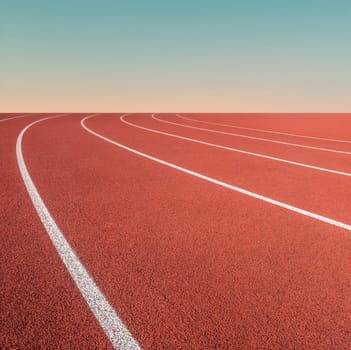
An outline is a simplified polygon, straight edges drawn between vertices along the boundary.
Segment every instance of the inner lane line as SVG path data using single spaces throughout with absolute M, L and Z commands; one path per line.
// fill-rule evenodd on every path
M 27 117 L 35 115 L 33 114 L 24 114 L 26 115 L 21 115 L 7 118 L 3 119 L 0 119 L 0 123 L 1 122 L 12 120 L 26 117 Z
M 40 119 L 27 125 L 20 133 L 17 139 L 16 146 L 16 154 L 18 166 L 23 180 L 31 200 L 36 210 L 38 215 L 61 259 L 75 283 L 112 345 L 114 349 L 127 350 L 139 350 L 140 346 L 127 329 L 97 285 L 77 256 L 73 249 L 68 242 L 53 218 L 40 195 L 29 173 L 23 157 L 22 148 L 22 139 L 28 129 L 37 124 L 44 121 L 59 117 L 64 115 L 58 115 Z

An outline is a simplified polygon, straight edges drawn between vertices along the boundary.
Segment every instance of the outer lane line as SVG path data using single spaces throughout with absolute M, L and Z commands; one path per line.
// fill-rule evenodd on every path
M 257 157 L 267 159 L 284 163 L 296 166 L 298 166 L 315 170 L 325 172 L 351 177 L 351 173 L 344 172 L 326 168 L 320 167 L 298 162 L 288 160 L 280 158 L 243 150 L 221 145 L 211 143 L 187 137 L 161 131 L 149 128 L 144 127 L 130 122 L 123 118 L 122 121 L 127 124 L 134 127 L 155 133 L 164 135 L 188 141 L 205 145 L 217 148 L 239 153 Z M 156 113 L 151 116 L 154 117 Z M 153 118 L 157 121 L 158 119 Z
M 94 315 L 115 349 L 138 350 L 141 349 L 137 342 L 132 336 L 121 320 L 117 315 L 115 311 L 94 281 L 69 244 L 53 218 L 41 197 L 28 171 L 23 157 L 22 148 L 22 139 L 27 130 L 38 123 L 61 116 L 62 115 L 43 118 L 29 124 L 21 131 L 17 139 L 16 146 L 16 153 L 18 166 L 23 180 L 29 195 L 40 219 L 60 257 L 88 305 Z
M 142 152 L 117 142 L 110 139 L 92 130 L 85 125 L 85 121 L 93 117 L 94 116 L 89 116 L 82 119 L 81 122 L 82 127 L 88 132 L 97 137 L 105 141 L 130 152 L 147 159 L 166 166 L 195 177 L 231 190 L 265 202 L 288 210 L 314 219 L 346 230 L 351 232 L 351 225 L 311 212 L 288 204 L 247 190 L 224 182 L 191 170 L 166 161 Z M 121 122 L 127 114 L 125 114 L 120 117 Z
M 234 125 L 210 122 L 199 120 L 189 118 L 179 114 L 177 114 L 178 117 L 186 120 L 193 121 L 210 125 L 215 125 L 229 127 L 238 129 L 256 131 L 275 134 L 284 135 L 303 138 L 322 140 L 335 142 L 346 143 L 351 143 L 351 141 L 347 140 L 342 140 L 336 139 L 326 138 L 311 136 L 281 132 L 274 131 L 261 129 L 251 128 Z
M 274 140 L 250 136 L 239 134 L 232 133 L 209 129 L 196 127 L 182 124 L 163 120 L 155 117 L 152 118 L 154 119 L 161 122 L 175 125 L 187 128 L 199 130 L 206 131 L 219 134 L 229 135 L 237 137 L 251 139 L 266 142 L 281 144 L 290 146 L 303 148 L 329 152 L 336 153 L 351 155 L 351 152 L 344 151 L 325 148 L 322 148 L 304 145 Z
M 0 119 L 0 122 L 2 122 L 11 120 L 25 117 L 32 116 L 35 114 L 25 114 L 27 115 L 22 115 L 8 118 L 4 119 Z

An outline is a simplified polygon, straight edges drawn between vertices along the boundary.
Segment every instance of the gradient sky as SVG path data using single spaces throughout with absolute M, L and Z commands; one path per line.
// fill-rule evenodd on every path
M 88 111 L 135 112 L 139 111 L 226 112 L 351 112 L 351 0 L 343 0 L 166 0 L 0 0 L 0 112 Z

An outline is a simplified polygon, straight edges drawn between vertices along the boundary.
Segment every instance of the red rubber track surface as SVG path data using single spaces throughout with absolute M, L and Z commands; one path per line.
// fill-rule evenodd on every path
M 149 118 L 145 118 L 137 122 L 141 125 L 159 130 L 166 131 L 180 135 L 198 139 L 208 142 L 241 149 L 252 152 L 262 153 L 269 156 L 278 157 L 317 166 L 329 168 L 340 171 L 351 172 L 351 154 L 346 154 L 336 153 L 281 144 L 276 143 L 238 137 L 232 135 L 220 134 L 203 130 L 192 129 L 180 126 L 168 124 L 153 120 Z M 245 130 L 239 130 L 231 128 L 204 124 L 181 119 L 169 114 L 156 115 L 158 119 L 187 126 L 207 129 L 215 131 L 238 134 L 247 136 L 298 144 L 314 147 L 351 152 L 351 144 L 346 144 L 327 141 L 306 139 L 282 135 L 270 134 Z
M 112 348 L 78 291 L 61 261 L 37 215 L 25 188 L 17 166 L 15 150 L 16 139 L 20 131 L 29 123 L 49 115 L 40 115 L 40 117 L 27 117 L 9 121 L 0 125 L 1 155 L 0 161 L 1 177 L 1 209 L 0 213 L 1 229 L 0 261 L 1 269 L 0 308 L 0 349 L 53 349 Z
M 193 119 L 214 123 L 219 123 L 245 127 L 273 131 L 298 134 L 301 135 L 340 139 L 351 140 L 350 132 L 351 124 L 351 113 L 299 113 L 280 114 L 278 113 L 258 113 L 228 114 L 224 113 L 220 114 L 194 114 L 184 113 L 183 116 Z M 201 125 L 205 127 L 206 124 L 196 123 L 199 127 Z M 230 128 L 233 132 L 236 129 Z
M 125 324 L 143 349 L 296 349 L 346 349 L 351 342 L 351 241 L 350 232 L 225 189 L 133 154 L 95 137 L 81 127 L 79 114 L 45 121 L 32 127 L 23 138 L 23 153 L 29 171 L 46 205 L 82 262 Z M 109 348 L 108 342 L 61 262 L 33 208 L 17 169 L 15 153 L 16 137 L 23 127 L 36 118 L 28 117 L 0 125 L 1 140 L 2 200 L 2 255 L 1 341 L 5 348 Z M 350 224 L 350 178 L 315 171 L 217 149 L 136 129 L 120 122 L 118 115 L 100 115 L 85 122 L 89 128 L 113 140 L 167 161 L 270 197 Z M 212 136 L 192 130 L 156 122 L 147 114 L 126 116 L 127 120 L 140 125 L 213 142 Z M 330 154 L 327 163 L 345 170 L 344 156 Z M 217 135 L 215 143 L 235 142 L 238 149 L 248 146 L 241 140 L 233 141 Z M 290 148 L 285 158 L 310 153 L 305 150 Z M 256 152 L 265 153 L 267 146 L 251 143 Z M 325 161 L 325 155 L 315 151 L 314 162 Z M 166 119 L 175 120 L 174 116 L 160 115 Z M 323 134 L 316 128 L 317 136 Z
M 3 119 L 3 122 L 7 121 L 11 119 L 13 119 L 13 120 L 18 118 L 27 117 L 28 114 L 28 117 L 33 115 L 34 114 L 24 113 L 0 113 L 0 123 Z
M 269 160 L 245 155 L 177 139 L 163 135 L 156 134 L 124 125 L 119 126 L 118 120 L 109 118 L 103 123 L 97 118 L 90 123 L 96 123 L 103 126 L 95 130 L 100 133 L 137 149 L 206 175 L 220 180 L 296 206 L 323 215 L 351 224 L 350 216 L 351 206 L 350 200 L 351 196 L 351 178 L 304 168 Z M 158 126 L 158 130 L 180 134 L 180 127 L 160 123 L 151 119 L 150 116 L 129 116 L 125 120 L 151 128 Z M 332 158 L 318 151 L 314 151 L 314 159 Z M 116 131 L 121 127 L 126 130 L 125 135 L 116 137 Z M 260 144 L 261 149 L 257 147 L 252 151 L 266 153 L 265 148 Z M 189 131 L 185 136 L 189 137 L 198 138 L 198 136 L 192 136 Z M 221 140 L 217 139 L 215 143 L 219 144 Z M 300 150 L 293 149 L 298 154 Z M 351 172 L 351 164 L 348 170 Z M 285 157 L 290 160 L 289 155 Z M 243 147 L 238 143 L 239 148 Z M 338 164 L 334 164 L 337 169 Z M 129 133 L 133 134 L 132 138 Z
M 17 116 L 18 116 L 23 114 L 11 113 L 0 113 L 0 120 L 3 119 L 11 118 Z

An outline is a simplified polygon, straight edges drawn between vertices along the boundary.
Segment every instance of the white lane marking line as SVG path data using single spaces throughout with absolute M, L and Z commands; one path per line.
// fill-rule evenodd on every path
M 23 156 L 22 149 L 22 142 L 23 136 L 29 128 L 36 124 L 46 120 L 59 117 L 57 116 L 43 118 L 31 123 L 22 130 L 17 139 L 16 150 L 17 161 L 21 175 L 33 204 L 48 234 L 60 257 L 97 320 L 115 349 L 136 350 L 140 348 L 137 342 L 132 336 L 96 284 L 76 255 L 72 248 L 67 241 L 48 210 L 31 178 L 26 166 Z
M 345 143 L 351 143 L 351 141 L 347 140 L 334 139 L 311 136 L 282 132 L 260 129 L 245 127 L 234 125 L 224 124 L 205 121 L 194 119 L 178 114 L 177 115 L 178 117 L 186 120 L 198 122 L 203 123 L 210 125 L 215 125 L 228 127 L 245 130 L 256 131 L 265 133 L 269 133 L 297 137 L 303 138 L 320 140 L 336 142 Z
M 213 147 L 230 151 L 240 153 L 271 160 L 289 164 L 302 167 L 308 168 L 320 171 L 325 172 L 351 177 L 351 173 L 344 172 L 326 168 L 320 167 L 298 162 L 288 160 L 280 158 L 252 152 L 225 146 L 211 143 L 178 135 L 165 132 L 140 126 L 140 125 L 135 124 L 123 119 L 122 121 L 127 124 L 134 127 L 146 130 L 152 132 L 189 141 L 210 146 Z M 152 119 L 159 120 L 155 117 L 156 113 L 152 114 Z
M 251 139 L 266 142 L 281 144 L 290 146 L 303 148 L 329 152 L 336 153 L 351 155 L 351 152 L 337 150 L 325 148 L 322 148 L 310 146 L 286 142 L 274 140 L 261 138 L 250 136 L 245 135 L 226 132 L 215 130 L 205 128 L 201 128 L 182 124 L 163 120 L 155 117 L 154 119 L 155 119 L 161 122 L 175 125 L 187 128 L 199 130 L 206 131 L 219 134 L 229 135 L 237 137 Z
M 8 121 L 10 120 L 26 117 L 35 115 L 33 114 L 25 114 L 27 115 L 23 115 L 12 117 L 11 117 L 4 119 L 0 119 L 0 122 Z
M 85 120 L 92 118 L 92 115 L 81 119 L 81 124 L 84 129 L 90 133 L 107 142 L 140 156 L 161 164 L 198 178 L 248 196 L 262 201 L 288 210 L 314 219 L 346 230 L 351 231 L 351 225 L 326 217 L 276 200 L 270 198 L 221 181 L 202 174 L 177 165 L 163 160 L 137 150 L 112 140 L 88 128 L 85 124 Z M 120 117 L 121 122 L 127 114 L 125 114 Z

